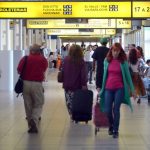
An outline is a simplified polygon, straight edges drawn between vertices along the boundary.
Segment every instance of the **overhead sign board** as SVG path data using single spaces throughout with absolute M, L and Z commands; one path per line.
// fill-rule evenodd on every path
M 131 17 L 136 18 L 150 18 L 150 1 L 148 2 L 143 1 L 141 2 L 133 2 L 133 10 L 132 8 L 133 16 Z
M 124 29 L 131 28 L 131 20 L 129 20 L 117 19 L 117 23 L 116 28 L 123 28 Z
M 116 34 L 116 30 L 114 29 L 106 29 L 105 32 L 106 30 L 105 34 L 108 35 L 115 35 Z
M 108 35 L 112 35 L 116 34 L 116 30 L 114 29 L 94 29 L 94 31 L 92 32 L 79 32 L 79 30 L 77 29 L 71 29 L 73 30 L 65 29 L 48 29 L 47 34 L 50 35 L 103 35 L 107 34 Z M 110 31 L 107 31 L 108 30 Z
M 115 19 L 86 19 L 88 20 L 87 23 L 67 23 L 66 24 L 65 19 L 28 19 L 27 22 L 27 28 L 37 29 L 43 28 L 48 29 L 52 28 L 50 29 L 72 29 L 76 28 L 79 29 L 86 28 L 101 29 L 105 29 L 122 28 L 131 28 L 131 20 Z
M 96 29 L 103 28 L 116 28 L 116 20 L 114 19 L 88 19 L 88 23 L 67 23 L 66 24 L 65 19 L 38 19 L 34 20 L 32 19 L 28 19 L 27 22 L 27 28 L 45 28 L 45 29 L 49 28 L 53 28 L 60 29 L 58 28 L 64 29 L 68 29 L 68 28 L 72 29 L 73 28 L 79 28 L 77 29 L 84 28 L 92 28 Z
M 0 2 L 0 18 L 130 18 L 131 16 L 131 2 L 35 2 L 31 1 L 29 2 Z

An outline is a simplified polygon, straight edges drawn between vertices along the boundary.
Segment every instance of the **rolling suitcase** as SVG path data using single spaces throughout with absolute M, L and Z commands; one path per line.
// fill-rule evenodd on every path
M 101 113 L 100 106 L 99 102 L 100 102 L 98 95 L 97 97 L 97 99 L 96 103 L 93 108 L 93 120 L 95 127 L 95 135 L 97 135 L 98 130 L 99 132 L 100 127 L 104 127 L 105 128 L 109 127 L 109 124 L 108 119 L 106 113 L 102 112 Z
M 88 123 L 88 121 L 92 119 L 92 112 L 93 96 L 93 92 L 90 90 L 78 90 L 74 93 L 74 97 L 72 103 L 72 120 L 76 122 L 74 123 L 78 123 L 80 121 L 86 121 L 84 122 Z

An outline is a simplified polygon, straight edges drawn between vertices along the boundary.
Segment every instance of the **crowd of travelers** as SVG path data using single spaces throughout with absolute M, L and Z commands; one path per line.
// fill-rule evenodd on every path
M 27 61 L 25 71 L 23 75 L 24 84 L 23 95 L 25 109 L 28 126 L 29 127 L 28 132 L 31 133 L 38 133 L 38 124 L 40 120 L 41 115 L 44 102 L 44 92 L 42 83 L 45 79 L 45 77 L 47 81 L 47 74 L 45 73 L 50 63 L 53 63 L 53 68 L 58 68 L 63 70 L 63 82 L 62 84 L 64 89 L 66 104 L 71 119 L 72 116 L 72 102 L 75 91 L 79 89 L 88 89 L 88 85 L 91 84 L 95 85 L 98 95 L 100 98 L 100 109 L 107 114 L 108 119 L 109 123 L 109 127 L 108 131 L 109 135 L 113 135 L 113 138 L 118 138 L 119 134 L 120 114 L 121 103 L 127 104 L 133 112 L 131 97 L 135 100 L 137 99 L 137 103 L 140 104 L 141 102 L 141 96 L 146 96 L 146 91 L 142 79 L 148 71 L 150 62 L 150 60 L 145 61 L 145 60 L 142 48 L 133 44 L 129 48 L 128 54 L 125 52 L 121 44 L 117 42 L 113 44 L 108 49 L 107 45 L 109 41 L 107 38 L 101 38 L 100 40 L 101 46 L 95 45 L 88 45 L 87 48 L 85 47 L 74 44 L 70 45 L 70 44 L 61 47 L 61 51 L 57 53 L 51 52 L 47 55 L 41 52 L 41 46 L 36 44 L 30 47 L 30 53 L 27 58 Z M 25 56 L 20 61 L 17 69 L 19 74 L 23 68 Z

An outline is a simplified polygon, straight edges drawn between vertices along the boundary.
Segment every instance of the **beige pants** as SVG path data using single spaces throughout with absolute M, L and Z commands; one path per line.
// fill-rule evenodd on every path
M 26 81 L 24 81 L 23 94 L 24 103 L 26 115 L 28 121 L 30 121 L 32 118 L 35 122 L 37 126 L 38 125 L 39 119 L 40 116 L 41 118 L 42 109 L 44 102 L 44 94 L 43 89 L 42 82 Z
M 44 74 L 44 81 L 48 81 L 48 76 L 49 68 L 47 68 Z

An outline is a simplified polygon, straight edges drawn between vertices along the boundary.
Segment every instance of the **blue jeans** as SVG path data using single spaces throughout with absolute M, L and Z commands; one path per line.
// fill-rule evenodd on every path
M 113 90 L 105 89 L 105 110 L 107 114 L 110 126 L 111 127 L 113 127 L 114 132 L 118 132 L 120 119 L 120 108 L 124 95 L 124 88 L 121 88 Z

